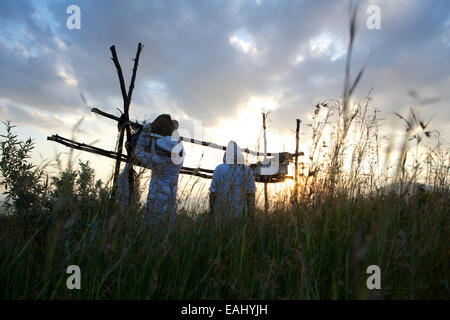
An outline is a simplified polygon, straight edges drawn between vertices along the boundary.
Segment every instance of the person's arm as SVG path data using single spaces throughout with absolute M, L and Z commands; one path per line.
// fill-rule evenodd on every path
M 151 130 L 151 129 L 150 125 L 146 125 L 141 132 L 138 139 L 136 143 L 135 154 L 136 158 L 146 167 L 151 167 L 152 163 L 152 159 L 154 155 L 155 154 L 151 152 L 147 152 L 146 149 L 150 144 L 152 138 L 150 134 Z
M 164 156 L 158 155 L 157 151 L 153 151 L 149 148 L 151 141 L 156 138 L 151 136 L 151 130 L 148 124 L 142 131 L 137 141 L 135 151 L 135 156 L 146 168 L 155 169 L 158 164 L 167 163 L 170 158 Z M 157 140 L 152 143 L 157 143 Z

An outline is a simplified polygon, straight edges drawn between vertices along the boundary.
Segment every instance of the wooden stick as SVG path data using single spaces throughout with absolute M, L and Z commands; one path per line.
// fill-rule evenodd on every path
M 116 67 L 118 74 L 122 96 L 123 100 L 124 110 L 123 116 L 125 121 L 124 124 L 119 117 L 119 136 L 117 150 L 117 156 L 114 174 L 114 189 L 119 175 L 120 169 L 120 158 L 122 154 L 123 146 L 124 134 L 126 131 L 127 137 L 127 141 L 131 140 L 131 131 L 130 127 L 128 123 L 129 117 L 129 108 L 131 101 L 137 70 L 139 58 L 141 52 L 143 47 L 141 43 L 139 43 L 134 63 L 133 71 L 128 92 L 126 92 L 125 83 L 123 76 L 122 70 L 120 65 L 114 45 L 110 47 L 112 55 L 112 59 Z M 131 182 L 132 178 L 129 174 L 129 179 L 130 181 L 129 186 L 131 189 L 133 184 Z M 132 155 L 127 153 L 128 159 Z
M 267 152 L 267 147 L 266 130 L 266 114 L 264 113 L 262 113 L 263 119 L 263 131 L 264 147 L 264 154 L 268 153 Z M 264 159 L 266 159 L 266 155 L 264 155 Z
M 109 48 L 112 54 L 112 59 L 117 70 L 120 86 L 121 91 L 124 104 L 124 111 L 127 104 L 128 98 L 125 86 L 125 83 L 122 71 L 114 45 Z M 120 169 L 120 158 L 122 154 L 124 135 L 124 127 L 119 126 L 119 136 L 117 148 L 117 156 L 114 173 L 113 182 L 113 195 L 115 194 L 114 190 L 117 184 L 117 180 L 119 175 Z
M 140 54 L 143 48 L 143 44 L 139 42 L 136 55 L 134 59 L 134 63 L 130 85 L 128 90 L 127 99 L 124 103 L 124 113 L 126 118 L 126 122 L 124 123 L 127 136 L 127 141 L 131 141 L 131 131 L 129 123 L 129 108 L 131 103 L 133 90 L 136 77 L 137 70 Z M 130 155 L 127 150 L 128 157 L 131 157 L 131 153 Z
M 65 146 L 71 148 L 95 154 L 106 157 L 112 159 L 117 159 L 118 157 L 117 153 L 113 151 L 106 150 L 59 136 L 60 135 L 47 136 L 47 140 L 56 142 Z M 194 168 L 182 166 L 180 173 L 190 175 L 196 176 L 207 179 L 211 179 L 214 170 L 201 168 Z M 255 181 L 258 182 L 275 183 L 282 182 L 286 179 L 294 179 L 290 176 L 256 176 Z M 128 158 L 124 155 L 121 155 L 119 158 L 121 162 L 130 162 Z M 141 163 L 134 159 L 132 162 L 135 165 L 146 168 Z
M 219 145 L 211 142 L 197 140 L 192 138 L 188 138 L 180 136 L 180 140 L 189 143 L 196 144 L 221 150 L 226 150 L 226 146 Z M 247 148 L 242 148 L 241 151 L 255 156 L 276 156 L 281 153 L 276 153 L 266 152 L 268 153 L 254 151 Z M 103 111 L 102 111 L 97 108 L 92 108 L 90 112 L 96 113 L 100 115 L 116 121 L 120 121 L 120 118 Z M 144 125 L 131 121 L 126 122 L 131 126 L 136 127 L 134 128 L 142 129 Z M 302 152 L 298 152 L 297 155 L 302 156 L 305 154 Z M 290 157 L 294 157 L 296 154 L 290 154 Z M 153 136 L 162 137 L 155 134 L 151 134 Z
M 49 137 L 47 137 L 47 140 L 56 142 L 71 148 L 92 153 L 114 159 L 118 159 L 117 153 L 113 151 L 109 151 L 96 147 L 92 146 L 55 135 Z M 210 179 L 212 178 L 212 175 L 204 174 L 205 173 L 213 174 L 213 170 L 199 168 L 181 167 L 181 173 L 185 174 L 189 174 L 199 176 Z M 125 155 L 121 155 L 119 159 L 122 162 L 129 162 L 127 157 Z M 147 168 L 135 159 L 132 163 L 141 167 Z
M 118 75 L 120 84 L 120 87 L 122 95 L 123 101 L 126 102 L 128 98 L 125 86 L 125 82 L 123 76 L 122 70 L 119 62 L 115 48 L 114 44 L 113 46 L 110 47 L 110 50 L 112 54 L 112 58 L 111 58 L 113 61 L 117 70 Z
M 119 175 L 120 169 L 120 156 L 122 155 L 124 136 L 124 127 L 122 127 L 119 131 L 119 136 L 117 150 L 117 157 L 115 167 L 113 182 L 114 186 L 115 186 Z
M 127 99 L 127 104 L 126 104 L 124 109 L 124 113 L 128 115 L 129 111 L 129 107 L 131 102 L 132 94 L 134 87 L 135 80 L 137 71 L 138 63 L 141 51 L 142 51 L 143 47 L 142 43 L 139 42 L 137 51 L 136 56 L 134 60 L 134 64 L 132 76 L 128 92 Z
M 105 117 L 116 121 L 120 121 L 120 118 L 111 114 L 105 112 L 100 110 L 97 108 L 93 108 L 92 107 L 91 112 L 96 113 Z
M 134 62 L 133 70 L 129 88 L 126 102 L 124 102 L 124 110 L 125 118 L 127 122 L 124 124 L 127 136 L 127 141 L 131 141 L 131 129 L 128 123 L 129 119 L 129 108 L 131 103 L 133 90 L 136 77 L 137 69 L 140 55 L 143 48 L 143 44 L 139 42 Z M 129 195 L 133 192 L 134 184 L 134 176 L 130 174 L 128 176 Z M 132 152 L 127 149 L 127 156 L 128 160 L 131 160 Z M 131 169 L 133 167 L 131 164 Z M 130 196 L 129 200 L 132 198 Z
M 294 183 L 295 196 L 296 198 L 297 194 L 298 178 L 298 155 L 299 141 L 299 137 L 300 125 L 301 121 L 300 119 L 296 119 L 296 139 L 295 156 L 295 160 L 294 169 L 295 167 L 294 173 L 295 185 Z

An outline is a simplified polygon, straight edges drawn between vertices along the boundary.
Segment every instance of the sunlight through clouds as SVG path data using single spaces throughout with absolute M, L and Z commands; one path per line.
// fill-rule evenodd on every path
M 205 132 L 208 136 L 216 140 L 220 139 L 220 143 L 226 144 L 230 140 L 234 140 L 242 147 L 256 148 L 261 137 L 262 127 L 262 112 L 272 112 L 279 108 L 279 104 L 276 98 L 272 96 L 253 96 L 240 106 L 239 110 L 236 116 L 231 118 L 220 119 L 215 127 L 206 129 Z M 262 146 L 262 139 L 259 144 Z
M 339 59 L 345 55 L 346 49 L 344 41 L 326 32 L 322 32 L 319 36 L 309 39 L 309 51 L 311 56 L 315 57 L 320 58 L 325 55 L 329 57 L 331 61 L 335 61 Z
M 249 34 L 245 32 L 239 31 L 229 38 L 229 40 L 230 44 L 234 46 L 235 48 L 240 50 L 253 56 L 259 54 L 252 36 Z
M 53 39 L 54 39 L 55 43 L 56 43 L 58 48 L 62 50 L 67 50 L 67 46 L 65 42 L 59 38 L 55 36 Z
M 58 76 L 63 79 L 65 83 L 72 86 L 76 86 L 78 85 L 78 81 L 64 69 L 65 68 L 60 67 L 58 72 L 57 73 Z
M 300 54 L 296 56 L 294 63 L 296 65 L 301 63 L 305 61 L 305 59 L 304 55 L 303 55 Z

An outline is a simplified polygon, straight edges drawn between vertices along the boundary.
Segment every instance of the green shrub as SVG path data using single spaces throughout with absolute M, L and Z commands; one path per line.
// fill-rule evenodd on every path
M 13 133 L 14 126 L 8 121 L 3 123 L 6 127 L 6 135 L 0 135 L 2 139 L 0 143 L 1 152 L 0 167 L 0 186 L 4 186 L 6 197 L 5 201 L 3 205 L 7 212 L 15 212 L 21 215 L 30 214 L 41 210 L 42 205 L 46 197 L 47 184 L 43 180 L 45 176 L 43 168 L 38 168 L 29 161 L 31 152 L 34 148 L 34 143 L 31 138 L 24 141 L 19 140 L 16 134 Z

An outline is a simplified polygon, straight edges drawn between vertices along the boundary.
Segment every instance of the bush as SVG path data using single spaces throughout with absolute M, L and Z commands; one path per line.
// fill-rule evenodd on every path
M 12 130 L 16 127 L 9 121 L 5 121 L 6 135 L 0 135 L 4 139 L 0 142 L 1 148 L 0 173 L 0 186 L 4 187 L 6 196 L 3 208 L 7 214 L 15 213 L 22 216 L 31 216 L 38 213 L 45 215 L 65 205 L 70 205 L 75 208 L 101 200 L 106 200 L 109 195 L 109 189 L 103 185 L 101 180 L 95 181 L 95 174 L 94 169 L 90 167 L 89 162 L 78 161 L 79 169 L 73 168 L 70 161 L 65 170 L 60 166 L 58 176 L 49 177 L 45 170 L 47 166 L 37 167 L 30 162 L 31 153 L 34 148 L 34 141 L 30 138 L 24 141 L 20 140 Z
M 41 210 L 42 205 L 46 198 L 47 183 L 42 181 L 45 176 L 44 169 L 35 167 L 29 160 L 31 152 L 34 148 L 34 143 L 31 138 L 24 141 L 19 140 L 16 134 L 13 133 L 14 126 L 8 121 L 4 122 L 6 129 L 6 135 L 0 135 L 2 139 L 0 143 L 1 150 L 0 169 L 1 176 L 0 179 L 0 185 L 5 188 L 6 200 L 3 205 L 8 213 L 13 211 L 21 215 L 29 213 L 35 213 Z

